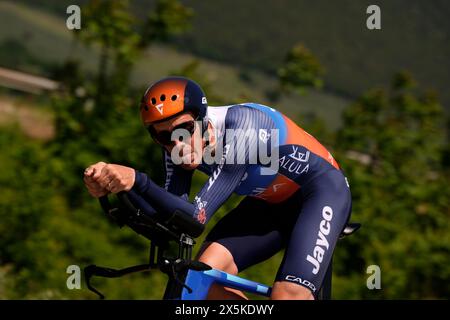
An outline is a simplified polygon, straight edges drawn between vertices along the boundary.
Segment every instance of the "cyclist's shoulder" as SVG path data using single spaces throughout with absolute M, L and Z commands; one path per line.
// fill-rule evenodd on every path
M 266 105 L 258 103 L 252 102 L 246 102 L 244 103 L 234 104 L 218 106 L 208 106 L 207 111 L 208 115 L 213 114 L 213 115 L 223 113 L 247 113 L 256 110 L 262 111 L 263 113 L 272 112 L 279 112 L 273 107 Z
M 279 112 L 274 107 L 266 105 L 260 103 L 250 102 L 246 102 L 244 103 L 234 104 L 229 106 L 231 111 L 232 110 L 235 112 L 241 111 L 242 112 L 251 112 L 256 110 L 260 111 L 264 113 L 275 112 Z
M 234 104 L 226 106 L 214 107 L 208 107 L 208 115 L 215 116 L 222 115 L 225 123 L 226 128 L 235 128 L 254 127 L 258 127 L 258 124 L 270 118 L 270 113 L 276 113 L 282 115 L 276 109 L 265 105 L 251 102 L 246 103 Z

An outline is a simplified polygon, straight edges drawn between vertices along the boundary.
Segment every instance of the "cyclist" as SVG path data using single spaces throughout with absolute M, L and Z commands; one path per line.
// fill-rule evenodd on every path
M 85 170 L 85 183 L 92 196 L 99 197 L 110 192 L 133 191 L 132 200 L 151 213 L 160 212 L 170 213 L 179 210 L 205 224 L 233 192 L 246 196 L 239 204 L 218 222 L 207 236 L 198 255 L 199 260 L 213 267 L 235 275 L 248 267 L 268 259 L 280 250 L 285 249 L 284 256 L 275 278 L 271 295 L 271 299 L 314 299 L 321 286 L 339 236 L 349 219 L 351 211 L 351 196 L 348 182 L 338 164 L 327 150 L 314 138 L 277 110 L 260 104 L 248 103 L 216 107 L 208 106 L 204 92 L 198 84 L 189 79 L 181 77 L 169 77 L 156 82 L 147 89 L 140 104 L 140 112 L 143 123 L 155 141 L 162 146 L 166 173 L 165 188 L 158 186 L 146 174 L 128 167 L 100 162 L 92 165 Z M 213 284 L 208 295 L 209 299 L 247 299 L 243 292 Z M 192 175 L 195 168 L 205 173 L 210 177 L 192 202 L 188 201 Z M 267 158 L 258 157 L 266 151 Z

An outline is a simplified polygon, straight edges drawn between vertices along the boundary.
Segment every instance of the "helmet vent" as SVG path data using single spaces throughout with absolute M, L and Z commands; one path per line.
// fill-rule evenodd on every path
M 160 96 L 160 100 L 162 101 L 165 101 L 166 97 L 165 94 L 163 94 Z
M 177 95 L 172 95 L 171 100 L 174 101 L 177 99 Z
M 153 97 L 151 100 L 152 104 L 155 105 L 156 103 L 156 99 Z

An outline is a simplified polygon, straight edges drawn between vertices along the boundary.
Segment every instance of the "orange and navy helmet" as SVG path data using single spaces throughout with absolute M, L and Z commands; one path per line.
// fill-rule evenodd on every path
M 166 120 L 185 112 L 192 112 L 194 116 L 197 120 L 205 120 L 207 111 L 207 99 L 201 87 L 195 82 L 187 78 L 181 77 L 168 77 L 160 80 L 150 86 L 146 91 L 141 101 L 140 108 L 141 119 L 146 127 L 154 123 Z

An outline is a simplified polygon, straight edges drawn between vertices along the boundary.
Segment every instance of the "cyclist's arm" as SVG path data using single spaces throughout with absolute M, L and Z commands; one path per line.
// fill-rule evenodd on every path
M 226 163 L 220 171 L 218 166 L 207 182 L 196 196 L 194 200 L 195 209 L 194 216 L 197 220 L 204 224 L 208 222 L 214 214 L 220 207 L 231 195 L 241 181 L 247 169 L 247 165 L 227 165 Z
M 131 189 L 128 193 L 129 198 L 132 203 L 140 209 L 146 214 L 151 216 L 156 214 L 157 212 L 137 191 L 133 189 Z
M 165 180 L 164 189 L 173 194 L 179 196 L 187 201 L 189 198 L 189 193 L 192 179 L 193 171 L 184 170 L 177 166 L 173 164 L 167 152 L 162 148 L 162 153 L 163 164 L 165 175 Z M 144 212 L 149 215 L 157 214 L 157 212 L 150 203 L 143 198 L 137 191 L 135 187 L 127 193 L 130 199 L 133 204 L 138 207 Z
M 224 165 L 221 171 L 217 168 L 213 175 L 203 187 L 192 203 L 182 197 L 171 193 L 165 189 L 159 186 L 150 179 L 146 174 L 136 171 L 136 177 L 133 189 L 137 191 L 154 208 L 160 212 L 171 214 L 178 210 L 198 219 L 202 223 L 206 223 L 220 206 L 226 201 L 240 182 L 246 170 L 246 165 Z M 212 179 L 215 175 L 216 179 Z

